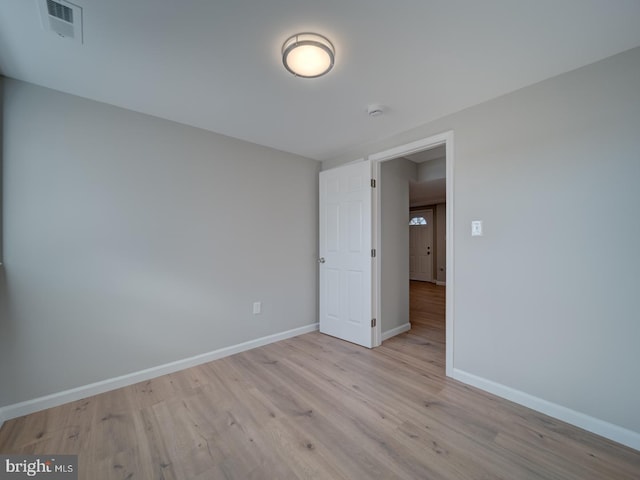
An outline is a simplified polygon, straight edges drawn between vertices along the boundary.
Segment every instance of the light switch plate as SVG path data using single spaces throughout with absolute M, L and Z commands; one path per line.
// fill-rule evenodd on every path
M 481 236 L 483 235 L 482 230 L 482 221 L 480 220 L 476 220 L 471 222 L 471 235 L 474 236 Z

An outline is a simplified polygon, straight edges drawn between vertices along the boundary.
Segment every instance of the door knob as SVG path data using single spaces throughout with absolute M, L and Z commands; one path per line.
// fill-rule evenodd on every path
M 322 263 L 321 264 L 325 263 L 325 258 L 323 257 L 321 257 L 318 259 L 318 263 Z

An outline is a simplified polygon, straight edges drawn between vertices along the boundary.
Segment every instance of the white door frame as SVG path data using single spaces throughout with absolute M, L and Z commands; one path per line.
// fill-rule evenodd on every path
M 452 378 L 454 367 L 454 291 L 455 287 L 454 274 L 454 175 L 454 135 L 452 130 L 373 154 L 368 157 L 372 164 L 373 175 L 377 183 L 373 200 L 373 218 L 374 240 L 373 247 L 377 252 L 372 271 L 374 286 L 374 315 L 379 318 L 381 311 L 381 284 L 380 280 L 381 262 L 381 233 L 380 184 L 381 177 L 380 170 L 382 162 L 411 154 L 444 144 L 446 153 L 446 284 L 446 303 L 445 307 L 446 327 L 446 375 Z M 378 319 L 374 332 L 374 346 L 381 345 L 381 318 Z

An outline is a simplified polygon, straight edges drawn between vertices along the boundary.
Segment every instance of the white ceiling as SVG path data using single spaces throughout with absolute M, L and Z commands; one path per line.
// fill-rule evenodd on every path
M 83 8 L 84 45 L 78 45 L 42 30 L 36 0 L 3 0 L 0 10 L 0 71 L 7 76 L 321 160 L 334 157 L 357 145 L 386 137 L 486 100 L 640 45 L 640 0 L 306 0 L 73 0 Z M 321 79 L 298 79 L 287 73 L 281 64 L 280 47 L 289 35 L 308 30 L 330 37 L 336 48 L 336 68 Z M 389 107 L 385 115 L 369 119 L 365 107 L 374 102 Z
M 442 178 L 423 182 L 409 182 L 410 202 L 410 206 L 413 207 L 418 206 L 433 205 L 441 203 L 446 203 L 446 179 Z
M 413 154 L 407 155 L 404 157 L 418 164 L 437 159 L 444 158 L 446 157 L 446 148 L 444 144 L 439 146 L 418 152 Z

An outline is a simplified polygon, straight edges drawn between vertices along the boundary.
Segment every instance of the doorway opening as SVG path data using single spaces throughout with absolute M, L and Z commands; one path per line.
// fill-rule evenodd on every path
M 454 353 L 454 321 L 453 302 L 455 287 L 454 277 L 453 224 L 454 207 L 453 200 L 453 132 L 446 132 L 369 156 L 379 187 L 374 198 L 374 242 L 380 253 L 374 264 L 375 313 L 380 320 L 378 329 L 386 323 L 393 325 L 393 313 L 405 309 L 409 316 L 408 294 L 398 302 L 397 298 L 385 302 L 393 292 L 393 275 L 398 275 L 399 269 L 390 265 L 389 257 L 401 252 L 399 244 L 405 241 L 404 252 L 409 268 L 423 280 L 440 291 L 430 292 L 445 296 L 445 374 L 452 377 Z M 388 229 L 382 230 L 383 216 L 389 216 L 389 205 L 399 202 L 393 198 L 393 183 L 388 175 L 383 174 L 392 164 L 386 162 L 400 158 L 405 164 L 399 167 L 410 172 L 407 180 L 412 180 L 409 186 L 412 210 L 406 212 L 403 220 L 405 227 L 413 221 L 409 228 L 417 228 L 416 233 L 407 232 L 403 240 L 389 240 Z M 408 323 L 396 327 L 387 332 L 383 330 L 377 337 L 383 340 L 408 329 L 412 326 Z M 414 242 L 423 245 L 413 258 L 409 258 L 409 236 L 414 234 Z M 429 220 L 433 237 L 431 244 L 424 242 L 425 236 L 429 237 Z M 444 286 L 446 281 L 446 293 L 434 284 Z M 385 242 L 389 251 L 385 254 Z M 388 307 L 394 303 L 395 310 Z M 407 270 L 406 283 L 410 276 Z

